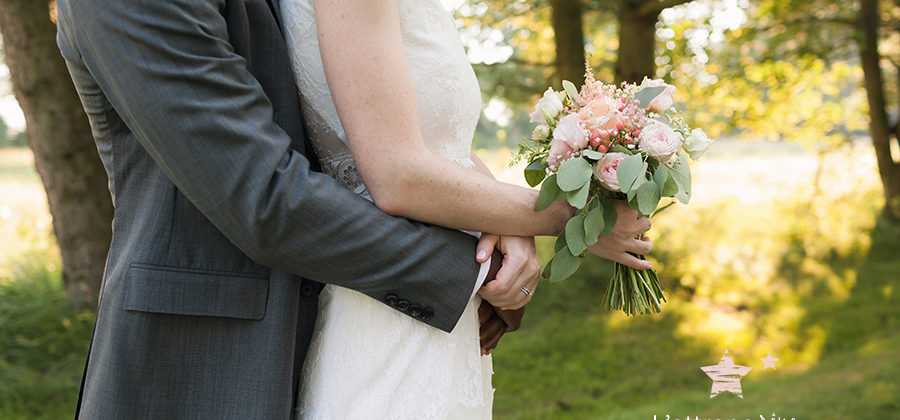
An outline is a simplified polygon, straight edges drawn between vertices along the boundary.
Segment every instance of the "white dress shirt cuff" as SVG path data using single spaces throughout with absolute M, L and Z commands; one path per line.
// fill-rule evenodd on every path
M 470 298 L 473 297 L 485 282 L 491 266 L 491 258 L 490 256 L 486 262 L 482 263 L 475 284 L 474 289 Z M 462 231 L 477 238 L 481 238 L 482 232 Z

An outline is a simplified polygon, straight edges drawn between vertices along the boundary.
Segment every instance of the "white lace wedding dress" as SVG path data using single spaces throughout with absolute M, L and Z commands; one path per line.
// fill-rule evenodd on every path
M 321 294 L 319 318 L 303 371 L 300 401 L 300 418 L 308 419 L 490 419 L 493 391 L 491 384 L 491 356 L 481 357 L 477 313 L 480 298 L 473 296 L 451 334 L 426 325 L 358 292 L 328 284 Z M 438 0 L 398 0 L 403 42 L 417 91 L 420 126 L 429 149 L 460 164 L 459 171 L 472 170 L 474 164 L 469 158 L 474 131 L 480 114 L 481 98 L 478 83 L 462 46 L 454 21 Z M 301 96 L 303 111 L 311 141 L 325 172 L 362 196 L 371 199 L 357 171 L 326 81 L 318 45 L 312 0 L 281 0 L 283 23 Z

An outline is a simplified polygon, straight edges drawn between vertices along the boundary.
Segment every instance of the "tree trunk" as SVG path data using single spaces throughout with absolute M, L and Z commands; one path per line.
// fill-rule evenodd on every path
M 864 75 L 864 83 L 867 95 L 869 110 L 869 129 L 875 151 L 880 176 L 884 189 L 885 205 L 883 216 L 900 221 L 900 165 L 894 162 L 890 151 L 891 134 L 886 115 L 886 105 L 884 93 L 884 80 L 878 50 L 878 30 L 880 23 L 878 4 L 878 0 L 862 0 L 860 4 L 860 17 L 859 22 L 860 38 L 860 57 Z
M 28 142 L 35 155 L 35 163 L 47 195 L 55 233 L 62 257 L 63 279 L 67 291 L 74 304 L 82 307 L 96 305 L 111 235 L 112 206 L 107 184 L 107 176 L 99 158 L 89 124 L 55 41 L 56 29 L 50 14 L 50 2 L 37 0 L 0 0 L 0 24 L 7 64 L 10 70 L 14 94 L 25 115 Z
M 553 85 L 558 89 L 562 80 L 568 80 L 579 86 L 583 83 L 585 70 L 585 59 L 584 36 L 582 18 L 582 8 L 579 0 L 551 0 L 552 14 L 552 26 L 554 31 L 556 51 L 556 65 L 557 71 Z
M 655 33 L 659 10 L 653 9 L 647 11 L 644 3 L 631 0 L 619 0 L 618 21 L 619 25 L 618 38 L 619 44 L 615 69 L 615 80 L 617 84 L 624 81 L 639 83 L 645 76 L 653 78 L 655 71 Z

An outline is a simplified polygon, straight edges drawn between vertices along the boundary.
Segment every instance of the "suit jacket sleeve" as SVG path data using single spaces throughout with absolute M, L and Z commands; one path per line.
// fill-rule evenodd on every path
M 345 286 L 382 301 L 390 293 L 433 308 L 434 316 L 427 323 L 448 331 L 452 329 L 470 297 L 479 268 L 474 259 L 474 239 L 463 233 L 389 216 L 323 174 L 311 171 L 308 159 L 290 148 L 290 139 L 272 119 L 273 108 L 261 88 L 227 40 L 227 25 L 221 13 L 224 3 L 213 0 L 82 0 L 60 3 L 59 8 L 68 8 L 58 23 L 58 41 L 64 57 L 88 69 L 115 110 L 148 153 L 182 193 L 237 246 L 257 263 L 285 270 L 312 280 Z

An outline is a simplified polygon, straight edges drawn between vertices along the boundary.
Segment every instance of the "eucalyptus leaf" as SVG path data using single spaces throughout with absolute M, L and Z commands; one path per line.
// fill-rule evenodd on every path
M 665 197 L 671 197 L 675 195 L 679 190 L 678 186 L 672 175 L 671 170 L 668 175 L 667 179 L 665 183 L 661 189 L 661 195 Z
M 564 229 L 557 238 L 554 245 L 554 252 L 557 253 L 562 249 L 567 247 L 567 242 L 565 234 L 565 230 Z
M 555 128 L 557 123 L 557 122 L 547 111 L 542 108 L 541 111 L 544 117 L 547 124 L 550 128 Z
M 670 172 L 679 189 L 675 196 L 680 201 L 685 204 L 687 204 L 691 195 L 691 181 L 692 183 L 690 168 L 683 153 L 679 153 L 678 157 Z
M 577 256 L 582 254 L 586 250 L 587 246 L 585 243 L 584 216 L 577 214 L 568 221 L 565 228 L 567 245 L 572 254 Z
M 617 144 L 612 146 L 609 150 L 611 152 L 615 152 L 629 154 L 633 154 L 633 151 L 619 144 Z
M 643 215 L 649 215 L 655 210 L 661 198 L 659 188 L 655 182 L 645 182 L 637 191 L 636 197 L 638 206 L 638 211 Z
M 653 173 L 653 181 L 656 183 L 660 190 L 662 190 L 666 182 L 669 177 L 669 172 L 668 168 L 664 165 L 658 165 Z
M 567 80 L 563 80 L 562 85 L 572 104 L 577 106 L 576 98 L 578 97 L 578 92 L 576 86 L 571 82 Z
M 524 170 L 524 175 L 527 183 L 532 187 L 536 186 L 546 177 L 546 173 L 541 159 L 537 159 L 530 163 Z
M 614 226 L 617 220 L 617 213 L 613 205 L 611 200 L 607 199 L 601 202 L 601 206 L 603 210 L 604 227 L 600 235 L 607 235 L 611 234 Z
M 584 219 L 584 227 L 585 243 L 588 247 L 594 245 L 603 231 L 605 226 L 603 207 L 601 206 L 597 206 L 588 212 Z
M 581 158 L 571 158 L 562 163 L 557 173 L 557 183 L 562 191 L 568 192 L 578 190 L 591 180 L 592 170 L 590 163 L 586 160 Z
M 618 182 L 622 191 L 627 192 L 631 189 L 638 177 L 643 177 L 646 167 L 645 163 L 640 155 L 632 155 L 620 161 L 616 170 Z
M 568 192 L 567 195 L 567 199 L 570 205 L 579 209 L 586 207 L 590 186 L 590 182 L 586 182 L 579 190 Z
M 658 96 L 665 90 L 666 86 L 659 86 L 655 87 L 646 87 L 635 93 L 634 98 L 640 105 L 642 108 L 646 108 L 650 103 L 654 99 Z
M 604 155 L 604 153 L 601 153 L 597 151 L 590 149 L 586 149 L 582 151 L 582 155 L 590 159 L 595 160 L 600 160 Z
M 537 210 L 542 210 L 546 208 L 554 201 L 565 197 L 564 193 L 560 190 L 556 180 L 557 175 L 555 174 L 548 177 L 541 186 L 537 204 Z
M 568 248 L 563 248 L 554 255 L 551 265 L 551 275 L 549 281 L 552 282 L 557 282 L 572 276 L 578 269 L 582 260 L 581 258 L 573 255 Z

